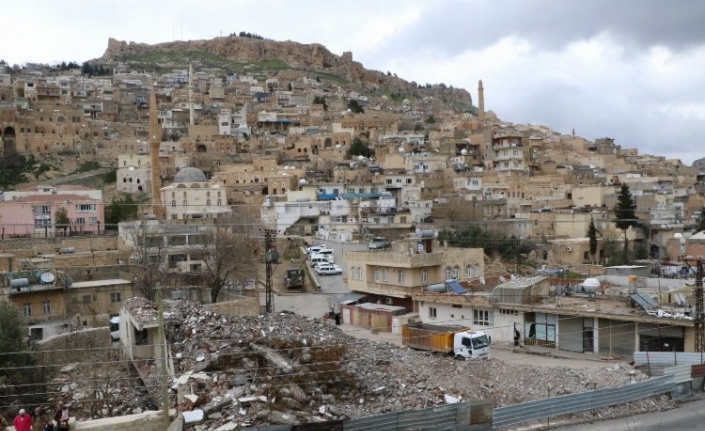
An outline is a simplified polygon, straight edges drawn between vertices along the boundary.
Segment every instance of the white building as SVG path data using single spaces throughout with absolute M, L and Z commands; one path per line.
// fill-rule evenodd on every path
M 208 180 L 202 171 L 193 167 L 183 167 L 175 176 L 172 184 L 161 189 L 161 196 L 162 202 L 165 206 L 167 219 L 212 218 L 231 213 L 231 208 L 227 206 L 226 191 L 217 184 L 209 184 Z

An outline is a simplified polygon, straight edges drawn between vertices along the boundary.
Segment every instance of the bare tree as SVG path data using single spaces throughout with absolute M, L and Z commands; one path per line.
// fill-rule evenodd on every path
M 144 220 L 124 224 L 126 241 L 132 245 L 132 255 L 130 259 L 130 263 L 137 266 L 135 274 L 135 289 L 147 299 L 154 300 L 157 288 L 166 275 L 165 260 L 167 246 L 163 229 L 157 220 L 150 221 Z
M 211 302 L 216 303 L 221 290 L 229 285 L 244 284 L 247 280 L 255 278 L 257 273 L 256 268 L 260 238 L 253 234 L 254 225 L 247 222 L 247 218 L 234 217 L 216 219 L 213 230 L 206 234 L 206 240 L 200 246 L 203 263 L 202 271 L 205 284 L 211 291 Z

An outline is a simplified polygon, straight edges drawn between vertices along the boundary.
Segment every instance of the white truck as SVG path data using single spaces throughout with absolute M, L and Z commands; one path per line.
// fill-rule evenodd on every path
M 445 326 L 428 324 L 420 323 L 409 323 L 402 326 L 402 337 L 403 345 L 413 348 L 447 354 L 453 354 L 456 358 L 473 359 L 490 359 L 490 339 L 485 332 L 474 330 L 460 326 Z

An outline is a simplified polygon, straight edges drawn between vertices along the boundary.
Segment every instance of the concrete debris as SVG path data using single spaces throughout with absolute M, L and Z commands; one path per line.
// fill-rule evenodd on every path
M 189 426 L 196 431 L 218 430 L 223 431 L 271 424 L 290 425 L 373 416 L 384 413 L 435 407 L 451 403 L 484 400 L 503 406 L 598 389 L 622 386 L 647 377 L 627 364 L 608 363 L 601 367 L 577 368 L 534 365 L 510 365 L 498 359 L 482 361 L 458 361 L 450 357 L 399 347 L 389 343 L 352 338 L 335 326 L 322 320 L 285 313 L 254 317 L 225 317 L 187 301 L 163 301 L 170 317 L 166 324 L 166 333 L 171 349 L 176 377 L 170 389 L 172 407 L 182 412 L 200 410 L 203 418 Z M 120 407 L 111 416 L 157 407 L 144 400 L 153 399 L 143 386 L 129 387 L 129 379 L 110 397 L 120 399 Z M 668 409 L 674 406 L 667 396 L 648 399 L 597 411 L 602 418 L 607 418 Z M 85 392 L 88 398 L 97 398 L 93 392 L 81 387 L 71 391 L 71 383 L 81 378 L 68 373 L 56 384 L 67 392 L 62 398 L 68 400 L 77 392 Z M 579 420 L 591 419 L 593 411 L 572 416 Z M 155 308 L 145 303 L 139 309 L 152 312 Z M 153 365 L 150 372 L 157 377 L 158 367 Z M 144 320 L 152 319 L 147 312 Z

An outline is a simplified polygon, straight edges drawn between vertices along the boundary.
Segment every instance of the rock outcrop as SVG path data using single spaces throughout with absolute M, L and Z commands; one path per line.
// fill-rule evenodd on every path
M 121 41 L 110 38 L 103 56 L 94 61 L 108 64 L 123 60 L 132 56 L 159 51 L 197 51 L 210 53 L 232 61 L 244 63 L 268 61 L 280 61 L 292 68 L 322 72 L 338 76 L 369 90 L 383 89 L 387 91 L 393 91 L 408 95 L 424 96 L 443 97 L 469 105 L 473 103 L 469 93 L 462 89 L 453 89 L 438 85 L 431 88 L 419 88 L 417 82 L 408 82 L 395 76 L 391 76 L 379 71 L 365 69 L 361 63 L 354 61 L 352 52 L 345 52 L 340 56 L 332 53 L 325 46 L 318 44 L 304 44 L 292 41 L 274 41 L 231 36 L 229 37 L 218 37 L 210 40 L 176 41 L 151 45 L 140 43 Z

